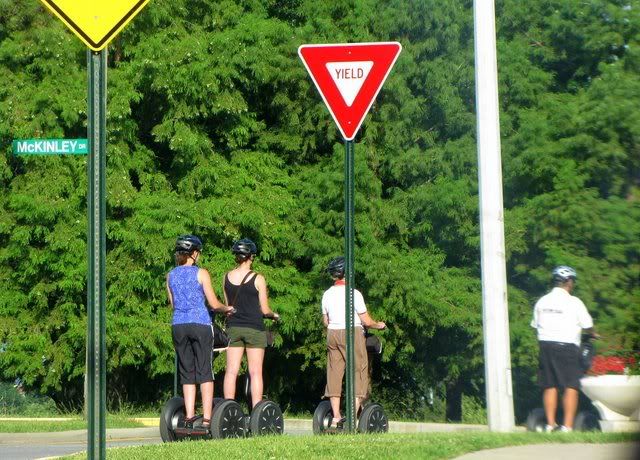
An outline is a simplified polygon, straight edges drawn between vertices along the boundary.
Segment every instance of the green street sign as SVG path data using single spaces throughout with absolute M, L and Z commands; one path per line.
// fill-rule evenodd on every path
M 19 139 L 12 142 L 14 155 L 48 155 L 63 154 L 82 155 L 88 153 L 88 139 Z

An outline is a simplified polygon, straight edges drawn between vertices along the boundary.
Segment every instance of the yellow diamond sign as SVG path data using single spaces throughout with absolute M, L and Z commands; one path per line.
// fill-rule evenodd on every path
M 150 0 L 40 0 L 57 16 L 92 50 L 99 51 L 105 47 L 142 9 Z

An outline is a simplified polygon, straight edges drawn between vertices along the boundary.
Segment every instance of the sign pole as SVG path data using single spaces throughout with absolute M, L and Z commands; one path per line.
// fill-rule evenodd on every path
M 89 141 L 88 174 L 88 237 L 87 241 L 88 251 L 87 304 L 87 333 L 88 423 L 88 459 L 106 459 L 106 426 L 105 422 L 106 390 L 106 345 L 105 308 L 106 304 L 105 273 L 105 263 L 106 257 L 105 240 L 106 188 L 105 184 L 106 154 L 106 91 L 107 51 L 104 49 L 98 52 L 87 51 L 88 79 L 88 137 Z
M 355 432 L 355 377 L 354 324 L 354 242 L 355 236 L 354 225 L 355 203 L 354 144 L 352 140 L 345 140 L 346 153 L 345 158 L 345 278 L 346 282 L 345 297 L 346 352 L 346 381 L 345 385 L 346 431 Z
M 504 234 L 504 221 L 500 141 L 494 0 L 474 0 L 475 61 L 476 100 L 477 114 L 477 135 L 481 253 L 481 265 L 486 398 L 489 429 L 496 432 L 509 432 L 514 430 L 514 416 L 511 371 Z

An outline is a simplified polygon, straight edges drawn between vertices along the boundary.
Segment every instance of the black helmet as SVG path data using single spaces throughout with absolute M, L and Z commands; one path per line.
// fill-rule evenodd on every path
M 558 266 L 553 269 L 552 273 L 553 281 L 556 282 L 565 282 L 571 279 L 576 279 L 577 277 L 576 271 L 572 268 L 568 266 Z
M 330 261 L 327 267 L 327 271 L 332 277 L 340 279 L 344 277 L 345 271 L 345 261 L 344 257 L 340 256 L 335 258 Z
M 247 238 L 243 238 L 235 242 L 234 243 L 231 249 L 232 254 L 248 256 L 257 254 L 257 247 L 255 243 L 251 240 Z
M 202 251 L 203 244 L 200 238 L 194 235 L 183 235 L 177 238 L 175 249 L 175 253 L 185 253 L 190 254 L 194 251 Z

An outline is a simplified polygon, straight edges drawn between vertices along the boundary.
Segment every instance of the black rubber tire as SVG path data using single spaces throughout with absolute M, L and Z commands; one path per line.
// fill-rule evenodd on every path
M 211 422 L 211 436 L 216 439 L 229 438 L 241 438 L 246 436 L 245 415 L 239 403 L 233 400 L 225 400 L 217 406 L 213 414 Z
M 389 426 L 388 419 L 381 405 L 374 403 L 370 403 L 365 406 L 360 415 L 357 428 L 359 433 L 383 433 L 388 432 Z
M 537 408 L 532 410 L 529 414 L 527 418 L 526 425 L 528 431 L 533 432 L 544 432 L 546 424 L 546 416 L 543 408 Z
M 333 413 L 330 402 L 327 400 L 322 400 L 314 412 L 312 425 L 314 434 L 325 434 L 331 424 L 333 417 Z
M 580 411 L 577 415 L 574 421 L 574 430 L 577 431 L 586 432 L 601 431 L 599 416 L 595 413 L 591 411 Z
M 164 442 L 173 442 L 178 439 L 174 430 L 183 422 L 186 414 L 184 400 L 182 397 L 173 397 L 163 407 L 161 414 L 159 427 L 161 438 Z
M 284 420 L 282 412 L 280 408 L 275 402 L 268 400 L 262 400 L 252 410 L 250 418 L 250 431 L 253 436 L 274 435 L 279 435 L 283 434 L 284 428 Z
M 212 415 L 213 413 L 221 403 L 225 401 L 225 399 L 220 397 L 215 397 L 213 400 L 213 408 Z

